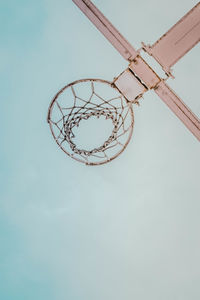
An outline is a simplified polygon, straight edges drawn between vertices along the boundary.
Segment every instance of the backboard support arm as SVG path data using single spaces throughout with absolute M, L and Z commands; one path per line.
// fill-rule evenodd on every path
M 144 50 L 156 59 L 166 73 L 170 74 L 170 68 L 190 50 L 200 41 L 200 3 L 199 1 L 195 7 L 194 7 L 184 16 L 167 32 L 157 41 L 151 46 L 150 45 L 146 46 L 144 44 Z
M 164 81 L 163 81 L 159 83 L 155 89 L 155 92 L 175 114 L 185 125 L 196 138 L 200 141 L 200 121 L 198 118 L 185 104 L 175 93 Z
M 108 20 L 92 2 L 88 0 L 72 0 L 81 10 L 89 19 L 96 27 L 107 39 L 125 59 L 130 61 L 134 59 L 138 54 L 137 52 L 132 46 L 119 32 Z

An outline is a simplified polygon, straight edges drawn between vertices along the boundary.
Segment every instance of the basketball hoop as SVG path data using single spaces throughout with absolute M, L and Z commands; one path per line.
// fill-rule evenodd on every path
M 129 142 L 133 132 L 134 118 L 132 107 L 132 103 L 126 100 L 126 98 L 108 81 L 97 79 L 84 79 L 70 83 L 59 91 L 53 99 L 49 107 L 48 114 L 48 121 L 53 136 L 56 142 L 65 153 L 74 159 L 87 165 L 98 165 L 106 163 L 117 157 L 126 147 Z M 97 121 L 98 119 L 110 124 L 110 131 L 104 141 L 99 145 L 81 146 L 76 140 L 76 136 L 81 127 L 85 124 L 83 120 L 87 120 L 91 119 L 95 120 L 96 124 L 92 127 L 94 136 L 100 132 L 99 129 L 106 134 L 106 125 L 104 127 L 102 122 Z M 92 138 L 86 134 L 85 136 L 85 140 Z

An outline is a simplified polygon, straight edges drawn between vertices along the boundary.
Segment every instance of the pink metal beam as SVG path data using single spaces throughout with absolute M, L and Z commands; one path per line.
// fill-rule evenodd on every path
M 166 33 L 156 42 L 151 46 L 146 49 L 148 53 L 154 57 L 162 66 L 164 70 L 169 72 L 171 66 L 172 66 L 200 41 L 200 2 L 193 8 L 184 16 Z
M 200 142 L 200 121 L 197 116 L 195 116 L 192 112 L 184 103 L 170 88 L 163 80 L 162 82 L 160 82 L 155 90 L 156 93 L 166 104 L 176 115 L 185 125 Z
M 107 19 L 97 8 L 91 1 L 87 0 L 72 0 L 82 11 L 90 20 L 97 28 L 111 43 L 126 60 L 133 60 L 138 54 L 137 52 L 132 46 L 118 31 Z

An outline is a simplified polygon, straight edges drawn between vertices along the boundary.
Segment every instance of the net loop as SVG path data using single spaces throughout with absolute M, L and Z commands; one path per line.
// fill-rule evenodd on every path
M 98 79 L 85 79 L 83 80 L 76 81 L 66 86 L 56 94 L 50 105 L 48 115 L 48 120 L 52 134 L 60 148 L 67 154 L 73 158 L 88 165 L 97 165 L 105 163 L 117 157 L 126 147 L 131 137 L 133 129 L 134 121 L 132 106 L 113 86 L 110 82 Z M 96 119 L 104 118 L 104 120 L 110 120 L 112 125 L 112 129 L 108 137 L 100 146 L 89 149 L 85 149 L 77 146 L 75 130 L 76 132 L 81 125 L 83 120 L 86 121 L 92 117 Z M 84 92 L 87 87 L 87 93 Z

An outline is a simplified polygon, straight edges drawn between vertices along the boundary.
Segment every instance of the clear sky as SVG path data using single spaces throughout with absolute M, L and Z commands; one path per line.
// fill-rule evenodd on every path
M 0 75 L 1 89 L 0 132 L 1 136 L 0 163 L 0 299 L 5 300 L 147 300 L 200 300 L 199 282 L 200 276 L 200 220 L 199 143 L 156 95 L 152 92 L 146 94 L 139 108 L 135 106 L 135 126 L 132 140 L 121 156 L 112 162 L 98 167 L 88 167 L 71 159 L 60 150 L 52 138 L 46 119 L 48 106 L 52 98 L 59 89 L 73 80 L 91 77 L 111 80 L 127 67 L 127 63 L 104 38 L 70 0 L 17 0 L 0 0 Z M 192 0 L 144 1 L 95 0 L 94 2 L 136 48 L 140 48 L 140 42 L 153 43 L 189 10 L 197 2 Z M 196 114 L 200 116 L 199 85 L 199 44 L 174 66 L 175 80 L 167 81 L 170 85 L 192 109 Z

